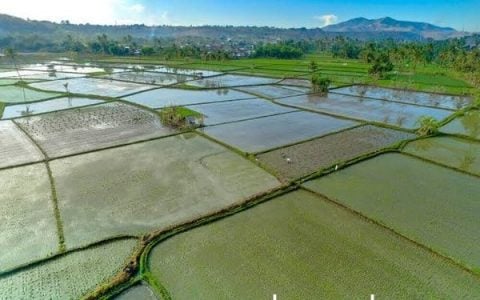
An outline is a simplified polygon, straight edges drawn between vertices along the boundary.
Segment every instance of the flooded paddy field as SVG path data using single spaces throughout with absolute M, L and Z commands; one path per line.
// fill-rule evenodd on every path
M 478 142 L 452 137 L 439 137 L 435 138 L 422 139 L 408 144 L 403 150 L 404 152 L 412 154 L 416 156 L 465 171 L 480 176 L 480 142 Z
M 163 73 L 175 74 L 182 75 L 186 75 L 191 76 L 195 78 L 201 78 L 222 75 L 223 73 L 215 71 L 208 70 L 196 69 L 183 68 L 177 67 L 162 66 L 158 67 L 155 67 L 151 69 L 151 71 Z
M 180 83 L 194 79 L 194 77 L 189 76 L 181 74 L 173 74 L 150 72 L 144 71 L 138 72 L 133 71 L 129 72 L 116 73 L 112 74 L 103 76 L 106 78 L 117 80 L 148 84 L 157 85 L 170 85 Z
M 122 269 L 137 243 L 136 239 L 126 239 L 105 243 L 95 247 L 79 251 L 73 252 L 63 256 L 57 257 L 33 268 L 29 268 L 18 271 L 0 278 L 0 299 L 79 299 L 97 286 L 116 275 Z
M 480 211 L 480 204 L 478 197 L 480 190 L 478 178 L 401 154 L 385 154 L 324 177 L 305 183 L 306 187 L 356 211 L 431 249 L 448 257 L 472 270 L 477 270 L 480 266 L 480 243 L 478 215 Z
M 42 100 L 55 97 L 60 95 L 57 93 L 51 93 L 38 91 L 27 88 L 16 86 L 0 86 L 0 102 L 7 103 L 15 103 L 30 102 Z
M 411 129 L 419 127 L 418 121 L 421 116 L 430 116 L 438 120 L 443 120 L 453 113 L 453 111 L 424 107 L 381 100 L 376 100 L 345 95 L 330 93 L 326 96 L 312 95 L 300 96 L 278 99 L 278 103 L 314 110 L 340 116 L 374 122 L 382 123 L 404 128 Z
M 102 100 L 86 98 L 70 97 L 64 97 L 55 99 L 43 101 L 27 104 L 19 104 L 6 106 L 3 112 L 2 119 L 8 119 L 28 116 L 57 111 L 75 108 L 85 106 L 102 103 Z
M 347 95 L 393 101 L 426 106 L 455 110 L 467 107 L 473 103 L 473 99 L 471 97 L 446 95 L 405 90 L 401 90 L 378 87 L 365 86 L 359 85 L 355 85 L 353 86 L 345 87 L 331 90 L 334 93 L 343 94 Z
M 472 110 L 467 112 L 462 116 L 456 118 L 441 128 L 440 127 L 440 131 L 445 133 L 463 135 L 471 138 L 480 140 L 480 110 Z
M 141 283 L 143 284 L 138 284 L 132 287 L 118 295 L 119 296 L 114 297 L 115 300 L 157 300 L 157 298 L 151 288 L 145 284 Z
M 49 157 L 57 157 L 122 144 L 168 135 L 175 131 L 162 125 L 158 116 L 154 113 L 134 106 L 116 102 L 106 104 L 51 113 L 17 119 L 16 121 L 35 141 L 45 151 Z
M 0 251 L 0 274 L 16 267 L 51 256 L 59 251 L 59 243 L 50 183 L 46 166 L 42 163 L 5 170 L 0 170 L 1 191 L 0 196 L 0 247 L 5 250 Z M 0 299 L 9 294 L 3 294 L 1 275 L 0 278 Z
M 270 85 L 264 85 L 262 86 L 255 86 L 241 87 L 236 89 L 240 91 L 249 93 L 263 97 L 273 99 L 287 97 L 300 95 L 309 93 L 311 89 L 307 88 L 290 86 Z
M 209 88 L 235 87 L 240 86 L 258 85 L 267 84 L 271 84 L 275 83 L 280 80 L 266 77 L 257 77 L 238 75 L 233 75 L 229 74 L 210 78 L 201 79 L 194 81 L 188 82 L 189 85 L 198 87 Z
M 162 88 L 140 93 L 126 97 L 124 97 L 125 100 L 152 108 L 162 108 L 168 106 L 180 106 L 207 103 L 255 98 L 253 95 L 229 89 L 205 90 L 188 90 L 169 88 Z
M 322 169 L 336 165 L 366 154 L 371 153 L 390 146 L 403 140 L 414 138 L 415 135 L 399 131 L 367 125 L 351 129 L 302 143 L 268 152 L 258 155 L 257 159 L 265 165 L 276 174 L 283 178 L 291 180 L 305 176 Z
M 202 128 L 202 132 L 213 138 L 240 150 L 245 152 L 252 153 L 258 152 L 306 140 L 357 125 L 354 121 L 345 120 L 319 114 L 301 111 L 303 112 L 293 112 L 285 114 L 221 125 Z
M 162 285 L 172 299 L 220 299 L 224 298 L 269 299 L 275 293 L 287 299 L 369 298 L 372 291 L 388 299 L 421 297 L 426 298 L 473 298 L 480 293 L 480 279 L 444 259 L 322 198 L 305 191 L 297 191 L 271 200 L 230 217 L 185 232 L 159 243 L 151 252 L 148 260 L 149 270 Z
M 232 101 L 225 102 L 193 105 L 187 107 L 202 114 L 204 124 L 208 126 L 212 125 L 262 117 L 295 111 L 296 109 L 281 106 L 266 100 L 260 99 L 250 99 L 246 100 Z
M 246 59 L 223 62 L 171 61 L 156 64 L 144 57 L 122 58 L 114 62 L 82 63 L 60 60 L 21 66 L 22 84 L 15 68 L 0 69 L 0 111 L 5 119 L 0 122 L 0 248 L 0 299 L 79 299 L 99 288 L 109 288 L 99 299 L 181 299 L 204 298 L 270 299 L 275 292 L 281 299 L 366 298 L 373 293 L 381 298 L 474 299 L 480 294 L 479 186 L 479 160 L 480 114 L 475 110 L 463 113 L 440 129 L 441 133 L 434 137 L 420 137 L 413 133 L 421 116 L 431 116 L 440 121 L 452 116 L 455 109 L 472 104 L 466 97 L 409 92 L 392 95 L 395 90 L 359 87 L 332 89 L 326 98 L 311 93 L 309 61 L 299 60 Z M 367 72 L 364 64 L 334 60 L 320 64 L 319 74 L 333 74 L 351 85 L 353 79 Z M 181 121 L 198 111 L 205 121 L 199 127 L 165 122 L 165 107 L 182 106 L 173 112 Z M 282 80 L 292 73 L 299 77 Z M 118 279 L 129 280 L 120 285 Z
M 65 92 L 67 91 L 71 93 L 95 95 L 113 97 L 118 97 L 133 93 L 140 92 L 151 88 L 154 86 L 135 83 L 116 81 L 107 79 L 89 78 L 75 78 L 77 79 L 65 80 L 59 80 L 35 83 L 30 84 L 32 87 L 44 90 L 60 92 Z
M 223 209 L 254 195 L 279 186 L 279 182 L 275 178 L 244 158 L 198 135 L 190 134 L 170 137 L 158 140 L 51 161 L 52 173 L 55 181 L 60 213 L 62 217 L 67 249 L 90 244 L 108 238 L 124 235 L 136 235 L 195 219 L 203 215 Z
M 36 162 L 44 159 L 44 157 L 40 150 L 30 140 L 27 135 L 23 132 L 11 121 L 0 121 L 0 168 L 2 168 L 29 163 Z

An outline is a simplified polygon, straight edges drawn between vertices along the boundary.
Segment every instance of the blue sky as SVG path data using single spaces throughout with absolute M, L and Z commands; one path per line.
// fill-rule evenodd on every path
M 46 0 L 39 1 L 25 0 L 15 0 L 3 2 L 0 8 L 0 13 L 7 13 L 26 18 L 58 21 L 67 19 L 75 23 L 97 23 L 106 24 L 143 23 L 147 24 L 196 25 L 210 24 L 215 25 L 248 25 L 290 27 L 321 27 L 327 24 L 344 21 L 356 17 L 378 18 L 388 16 L 402 20 L 423 21 L 442 26 L 450 26 L 459 30 L 476 31 L 480 32 L 480 0 L 465 0 L 461 1 L 443 0 L 386 0 L 382 1 L 364 0 L 323 1 L 319 0 L 176 0 Z

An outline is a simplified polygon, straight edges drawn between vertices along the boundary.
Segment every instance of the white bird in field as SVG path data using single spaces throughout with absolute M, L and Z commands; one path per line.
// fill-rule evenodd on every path
M 338 169 L 338 165 L 335 166 L 335 171 L 339 170 Z

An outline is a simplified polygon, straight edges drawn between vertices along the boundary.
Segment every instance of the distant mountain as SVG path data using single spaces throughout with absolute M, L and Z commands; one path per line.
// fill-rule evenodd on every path
M 441 27 L 426 23 L 420 22 L 400 21 L 389 17 L 377 19 L 356 18 L 345 22 L 327 26 L 321 29 L 327 32 L 336 33 L 350 33 L 348 34 L 357 33 L 371 33 L 377 35 L 380 33 L 388 34 L 387 33 L 409 34 L 413 37 L 416 36 L 422 39 L 426 39 L 430 38 L 438 40 L 464 36 L 465 34 L 449 27 Z
M 444 39 L 463 35 L 451 28 L 444 28 L 425 23 L 398 21 L 391 18 L 384 18 L 376 20 L 370 20 L 363 18 L 358 18 L 345 22 L 321 28 L 286 28 L 243 26 L 147 26 L 142 24 L 132 25 L 114 25 L 71 24 L 67 22 L 57 23 L 46 21 L 27 20 L 9 15 L 0 14 L 0 39 L 8 39 L 18 37 L 34 36 L 47 40 L 58 40 L 70 35 L 86 40 L 94 38 L 98 35 L 105 34 L 113 38 L 122 38 L 128 35 L 140 39 L 165 38 L 193 38 L 246 41 L 253 42 L 261 41 L 266 42 L 273 42 L 279 40 L 289 40 L 316 39 L 326 37 L 344 36 L 361 40 L 376 40 L 383 39 L 406 40 L 422 40 L 426 38 Z

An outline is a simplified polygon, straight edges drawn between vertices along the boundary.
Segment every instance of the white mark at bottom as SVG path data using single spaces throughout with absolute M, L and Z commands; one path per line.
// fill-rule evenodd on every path
M 370 295 L 370 300 L 375 300 L 375 295 L 373 294 Z
M 277 294 L 273 294 L 273 300 L 277 300 Z

